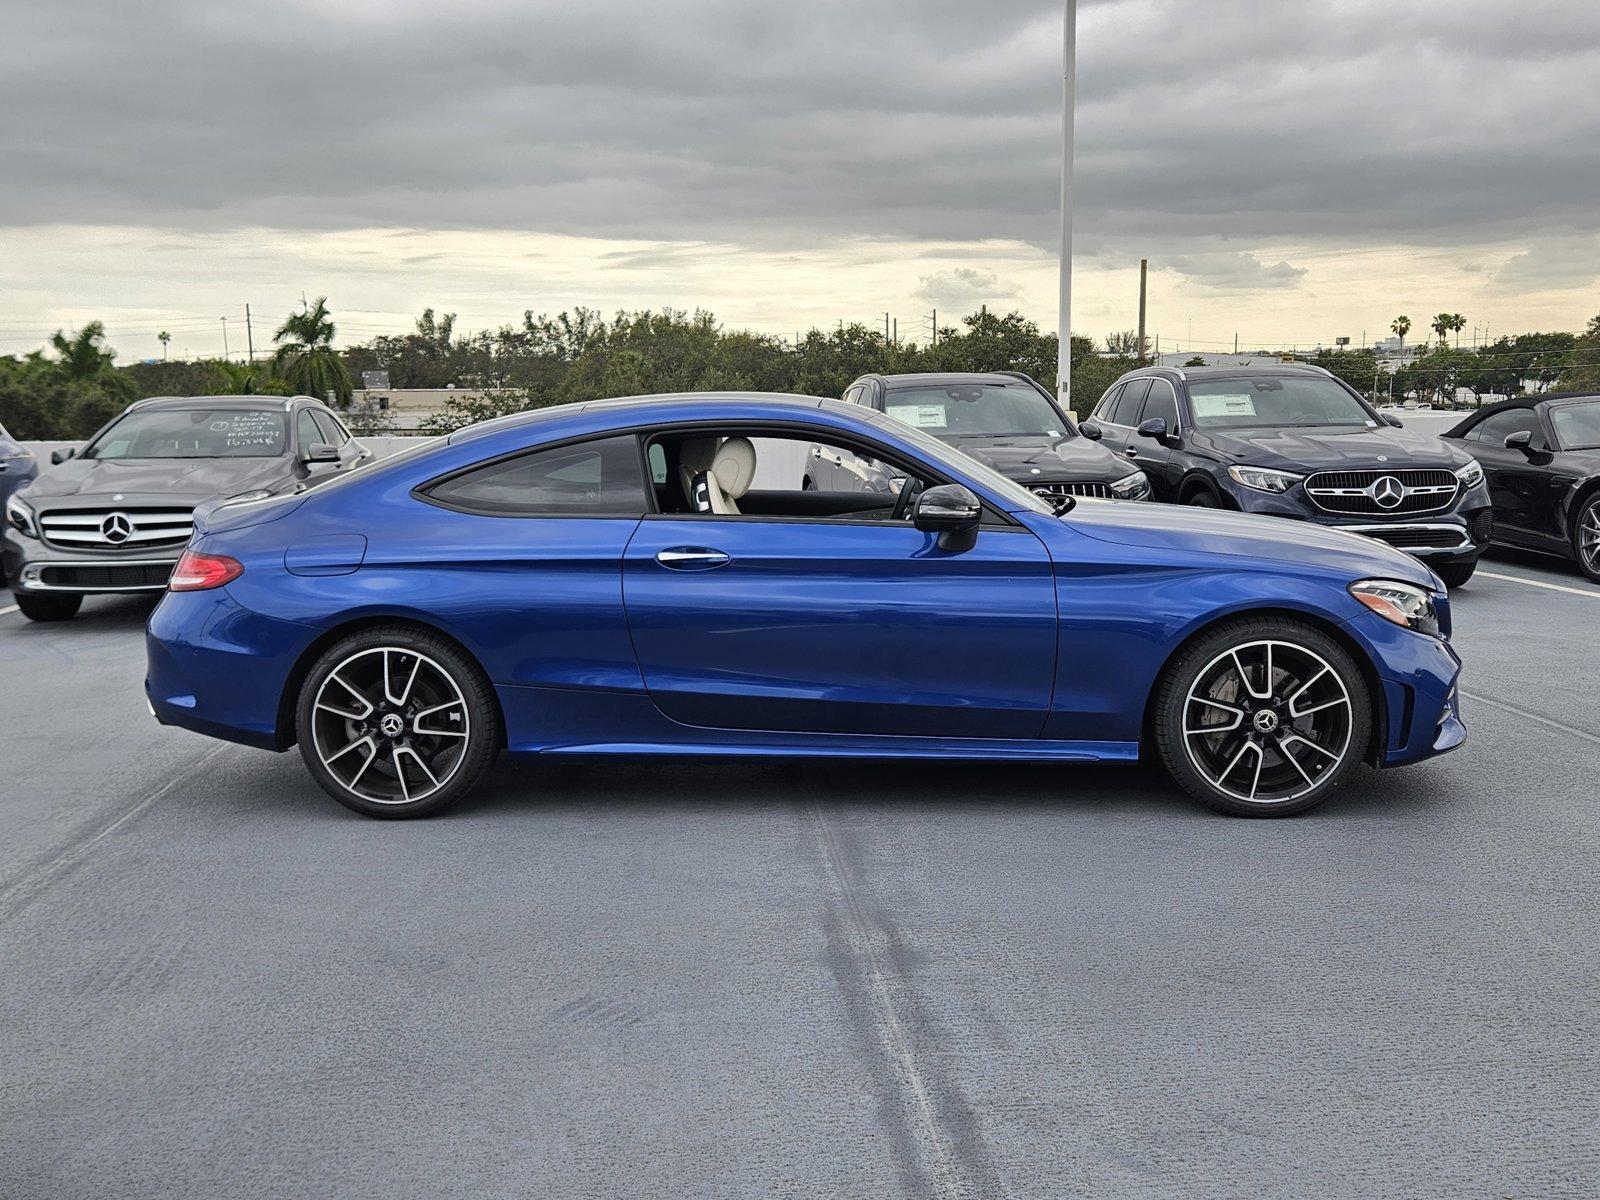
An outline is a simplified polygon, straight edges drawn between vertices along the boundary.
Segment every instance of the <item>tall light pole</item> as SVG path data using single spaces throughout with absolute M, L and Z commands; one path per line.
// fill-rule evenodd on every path
M 1063 83 L 1059 297 L 1058 400 L 1065 407 L 1070 405 L 1071 361 L 1072 187 L 1075 134 L 1074 125 L 1075 103 L 1075 46 L 1076 0 L 1065 0 L 1064 13 Z
M 231 361 L 228 350 L 227 329 L 227 316 L 221 317 L 224 346 L 224 359 Z

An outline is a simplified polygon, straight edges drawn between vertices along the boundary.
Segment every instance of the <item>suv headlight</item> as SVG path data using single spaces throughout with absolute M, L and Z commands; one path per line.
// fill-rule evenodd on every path
M 1125 499 L 1137 499 L 1148 495 L 1150 491 L 1149 479 L 1143 471 L 1136 471 L 1110 483 L 1110 489 L 1114 496 Z
M 39 536 L 33 512 L 30 506 L 16 494 L 7 499 L 5 507 L 6 522 L 24 536 L 35 538 Z
M 1283 493 L 1302 480 L 1304 476 L 1284 471 L 1265 468 L 1242 466 L 1229 466 L 1228 475 L 1236 482 L 1247 487 L 1269 493 Z
M 1349 590 L 1353 597 L 1379 616 L 1396 624 L 1436 638 L 1442 636 L 1438 616 L 1431 593 L 1414 585 L 1391 580 L 1363 580 L 1350 585 Z
M 1476 459 L 1472 459 L 1466 464 L 1456 470 L 1455 474 L 1460 481 L 1463 489 L 1470 489 L 1482 483 L 1484 479 L 1484 474 L 1482 466 Z

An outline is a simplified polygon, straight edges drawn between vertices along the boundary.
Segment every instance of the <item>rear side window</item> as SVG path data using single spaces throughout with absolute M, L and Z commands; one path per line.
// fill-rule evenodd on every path
M 1116 385 L 1101 399 L 1091 414 L 1091 418 L 1107 422 L 1111 421 L 1117 401 L 1125 385 Z
M 435 484 L 425 492 L 432 500 L 451 508 L 484 515 L 541 516 L 641 517 L 649 508 L 638 445 L 634 436 L 620 436 L 536 451 L 478 467 Z
M 1142 404 L 1149 385 L 1145 380 L 1136 380 L 1126 385 L 1111 415 L 1105 418 L 1113 424 L 1128 425 L 1132 423 Z

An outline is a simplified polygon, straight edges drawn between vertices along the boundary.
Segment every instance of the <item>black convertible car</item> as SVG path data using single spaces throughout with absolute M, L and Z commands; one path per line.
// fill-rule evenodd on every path
M 1600 582 L 1600 394 L 1569 393 L 1517 398 L 1493 405 L 1476 412 L 1443 435 L 1469 452 L 1483 467 L 1495 513 L 1494 541 L 1505 545 L 1572 558 L 1589 578 Z
M 331 410 L 311 397 L 213 396 L 188 398 L 156 398 L 137 402 L 95 434 L 80 452 L 56 451 L 51 468 L 7 499 L 2 543 L 4 572 L 23 615 L 36 621 L 63 620 L 76 614 L 86 593 L 161 592 L 192 531 L 194 509 L 203 503 L 246 494 L 268 495 L 310 485 L 361 462 L 368 455 Z

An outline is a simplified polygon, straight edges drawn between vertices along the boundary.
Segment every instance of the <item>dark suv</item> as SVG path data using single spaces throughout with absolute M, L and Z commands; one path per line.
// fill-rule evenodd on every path
M 1306 520 L 1343 528 L 1383 540 L 1426 561 L 1450 587 L 1469 579 L 1493 531 L 1493 514 L 1482 468 L 1470 455 L 1435 436 L 1405 429 L 1399 420 L 1379 414 L 1352 389 L 1321 368 L 1287 363 L 1260 367 L 1144 368 L 1125 375 L 1106 392 L 1083 427 L 1085 433 L 1098 432 L 1102 443 L 1144 468 L 1159 500 Z
M 92 437 L 80 452 L 56 451 L 52 467 L 5 501 L 3 570 L 23 614 L 33 620 L 61 620 L 75 615 L 85 594 L 161 591 L 191 535 L 195 507 L 224 498 L 261 497 L 307 486 L 361 463 L 369 454 L 325 405 L 310 397 L 212 396 L 146 399 L 131 406 Z
M 1025 374 L 1005 371 L 981 373 L 934 373 L 863 376 L 847 388 L 842 399 L 882 412 L 947 443 L 1043 497 L 1056 501 L 1078 496 L 1138 500 L 1150 497 L 1149 483 L 1137 466 L 1097 445 L 1093 437 L 1082 436 L 1070 416 L 1064 413 L 1049 392 Z M 890 491 L 889 475 L 879 465 L 834 451 L 830 457 L 813 458 L 808 485 L 833 490 Z

